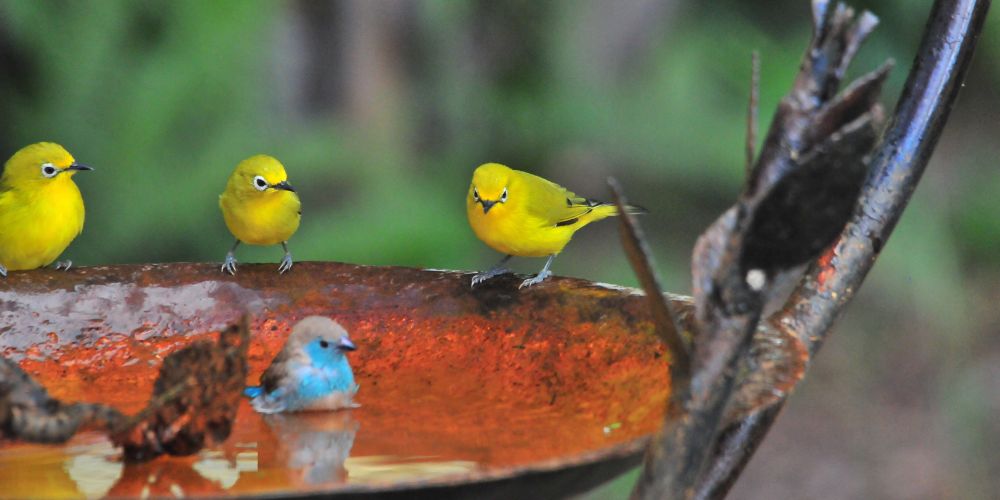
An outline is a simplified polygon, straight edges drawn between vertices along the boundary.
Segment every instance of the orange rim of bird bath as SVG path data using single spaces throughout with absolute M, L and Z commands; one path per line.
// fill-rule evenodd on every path
M 119 452 L 100 434 L 84 430 L 62 445 L 38 445 L 0 439 L 0 491 L 41 496 L 301 496 L 338 494 L 350 497 L 391 494 L 475 495 L 566 494 L 589 489 L 638 465 L 647 440 L 662 424 L 669 395 L 668 354 L 656 336 L 645 298 L 637 290 L 559 277 L 527 290 L 517 290 L 520 279 L 507 275 L 470 290 L 471 273 L 305 262 L 279 277 L 273 265 L 242 265 L 234 278 L 210 264 L 132 265 L 13 273 L 0 284 L 0 347 L 4 356 L 16 361 L 58 400 L 104 403 L 133 414 L 147 402 L 162 359 L 199 338 L 211 338 L 246 312 L 252 317 L 248 383 L 254 383 L 283 344 L 295 322 L 309 315 L 329 316 L 345 326 L 359 349 L 348 356 L 359 384 L 358 409 L 261 417 L 243 400 L 229 440 L 189 457 L 161 457 L 143 464 L 123 464 Z M 746 408 L 758 407 L 800 377 L 805 357 L 795 336 L 773 329 L 772 341 L 794 348 L 760 358 L 783 365 L 783 378 L 742 399 Z M 676 297 L 676 309 L 690 322 L 691 303 Z

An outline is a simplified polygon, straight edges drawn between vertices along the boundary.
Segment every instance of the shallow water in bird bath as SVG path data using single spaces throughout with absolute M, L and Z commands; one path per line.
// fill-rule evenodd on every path
M 343 323 L 360 349 L 348 355 L 360 386 L 357 401 L 363 406 L 349 411 L 261 416 L 243 402 L 229 440 L 190 457 L 163 457 L 145 464 L 123 465 L 118 451 L 100 434 L 85 431 L 60 447 L 0 442 L 0 497 L 47 496 L 225 495 L 310 490 L 334 491 L 361 485 L 382 485 L 449 478 L 485 477 L 617 446 L 633 446 L 660 426 L 669 388 L 664 350 L 652 335 L 646 319 L 627 326 L 623 309 L 644 309 L 641 298 L 594 289 L 588 300 L 617 294 L 618 300 L 597 306 L 592 313 L 539 293 L 549 303 L 537 308 L 460 307 L 452 300 L 438 298 L 436 314 L 407 308 L 401 296 L 369 309 L 335 307 L 306 293 L 296 298 L 299 314 L 270 310 L 252 323 L 249 383 L 254 383 L 280 348 L 297 317 L 323 312 Z M 213 332 L 181 335 L 158 331 L 154 322 L 127 333 L 98 335 L 71 343 L 51 335 L 29 346 L 5 351 L 59 400 L 107 403 L 127 412 L 137 412 L 148 399 L 159 365 L 167 354 Z

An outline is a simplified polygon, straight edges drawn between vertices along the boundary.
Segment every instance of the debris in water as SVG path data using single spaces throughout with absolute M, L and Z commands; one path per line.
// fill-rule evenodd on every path
M 16 362 L 0 357 L 0 437 L 43 443 L 61 443 L 66 441 L 80 429 L 84 427 L 109 429 L 125 420 L 124 416 L 115 409 L 103 405 L 85 403 L 65 404 L 49 396 L 46 389 L 24 372 Z
M 220 332 L 218 342 L 199 341 L 167 357 L 154 386 L 153 397 L 149 405 L 111 436 L 114 444 L 122 446 L 126 461 L 142 461 L 152 459 L 164 453 L 174 455 L 190 455 L 209 445 L 220 443 L 229 437 L 247 374 L 247 349 L 249 342 L 248 320 L 245 315 L 239 325 L 233 325 Z
M 198 341 L 168 356 L 161 368 L 149 405 L 133 417 L 127 417 L 113 408 L 100 404 L 78 403 L 67 404 L 49 396 L 45 388 L 29 376 L 16 362 L 0 357 L 0 437 L 43 443 L 63 443 L 78 431 L 86 428 L 106 431 L 115 444 L 123 447 L 125 461 L 146 461 L 162 454 L 191 455 L 206 446 L 222 442 L 229 436 L 247 374 L 247 349 L 249 341 L 248 319 L 245 315 L 239 325 L 234 325 L 221 332 L 217 343 Z

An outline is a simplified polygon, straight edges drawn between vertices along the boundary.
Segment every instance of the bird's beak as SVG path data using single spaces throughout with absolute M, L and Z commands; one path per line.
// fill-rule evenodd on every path
M 286 181 L 283 181 L 271 186 L 275 189 L 286 190 L 286 191 L 295 192 L 295 189 Z
M 357 349 L 355 345 L 349 338 L 345 337 L 341 337 L 340 344 L 339 342 L 338 348 L 343 351 L 353 351 Z
M 92 167 L 75 162 L 63 170 L 78 171 L 93 171 L 94 169 Z
M 488 212 L 497 202 L 498 201 L 482 200 L 481 199 L 481 203 L 483 208 L 484 214 L 488 213 Z

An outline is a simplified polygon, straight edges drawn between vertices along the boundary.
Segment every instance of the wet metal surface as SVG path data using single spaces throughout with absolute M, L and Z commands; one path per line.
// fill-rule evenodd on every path
M 0 287 L 0 347 L 58 399 L 109 404 L 131 414 L 143 407 L 165 356 L 236 322 L 245 310 L 251 314 L 248 382 L 255 382 L 299 319 L 312 314 L 329 315 L 345 325 L 360 348 L 350 358 L 360 386 L 357 411 L 262 418 L 242 401 L 230 439 L 188 458 L 162 457 L 146 464 L 122 465 L 121 452 L 96 433 L 81 433 L 63 447 L 5 443 L 0 446 L 0 483 L 6 491 L 36 492 L 41 477 L 55 495 L 170 495 L 177 494 L 222 495 L 320 491 L 359 495 L 390 491 L 400 494 L 509 496 L 527 491 L 571 492 L 588 488 L 637 464 L 649 435 L 661 424 L 669 394 L 667 355 L 653 328 L 645 297 L 630 289 L 558 277 L 528 291 L 517 291 L 518 279 L 510 275 L 470 291 L 467 273 L 302 262 L 280 278 L 270 266 L 243 265 L 236 277 L 223 276 L 214 265 L 188 264 L 102 267 L 12 274 Z M 801 345 L 770 330 L 759 335 L 782 348 L 759 356 L 795 365 Z M 670 296 L 684 323 L 690 324 L 693 308 L 688 300 Z M 745 394 L 738 408 L 749 409 L 776 392 Z
M 0 342 L 5 356 L 15 360 L 59 400 L 106 403 L 128 413 L 139 410 L 152 390 L 153 380 L 166 355 L 199 339 L 212 337 L 246 310 L 252 315 L 249 382 L 255 381 L 287 337 L 291 325 L 308 314 L 331 315 L 348 328 L 360 349 L 350 357 L 360 385 L 359 410 L 263 419 L 242 402 L 232 436 L 225 442 L 186 459 L 162 457 L 144 465 L 122 465 L 119 450 L 95 433 L 81 433 L 64 446 L 50 447 L 7 442 L 0 446 L 0 484 L 6 492 L 38 492 L 39 477 L 52 486 L 51 495 L 234 494 L 319 490 L 361 493 L 482 483 L 501 486 L 506 478 L 519 477 L 524 484 L 558 481 L 561 473 L 586 473 L 591 481 L 609 478 L 637 462 L 647 435 L 659 426 L 669 393 L 666 356 L 649 320 L 644 299 L 631 291 L 560 278 L 526 292 L 518 292 L 513 276 L 470 291 L 467 274 L 301 262 L 287 275 L 278 277 L 271 266 L 242 266 L 236 278 L 221 275 L 215 266 L 186 264 L 87 268 L 66 272 L 13 273 L 0 287 Z

